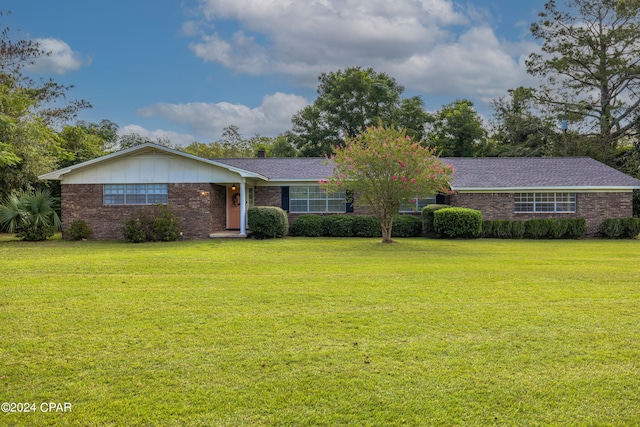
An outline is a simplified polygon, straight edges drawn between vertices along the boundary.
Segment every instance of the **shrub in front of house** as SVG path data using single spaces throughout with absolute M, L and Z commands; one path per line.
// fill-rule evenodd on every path
M 511 221 L 503 220 L 494 220 L 493 223 L 493 237 L 501 239 L 508 239 L 512 237 L 511 230 Z
M 321 216 L 317 215 L 310 214 L 306 214 L 300 216 L 295 219 L 291 227 L 291 233 L 296 236 L 311 237 L 317 237 L 322 235 L 323 227 L 323 221 Z
M 433 213 L 434 217 L 434 229 L 437 234 L 443 237 L 456 238 L 476 238 L 482 236 L 482 215 L 480 211 L 467 208 L 450 207 L 437 210 Z
M 92 232 L 91 228 L 87 224 L 85 220 L 79 219 L 75 219 L 70 225 L 66 233 L 66 237 L 71 240 L 78 240 L 87 239 L 91 236 Z
M 569 225 L 567 231 L 566 238 L 576 239 L 585 237 L 587 233 L 587 224 L 585 218 L 574 218 L 567 220 Z
M 353 220 L 352 227 L 353 234 L 355 237 L 374 238 L 381 237 L 381 227 L 380 222 L 375 216 L 365 215 L 352 215 Z
M 640 218 L 611 218 L 604 221 L 602 227 L 602 232 L 605 237 L 614 239 L 617 238 L 637 238 L 640 233 Z
M 134 215 L 125 221 L 123 227 L 123 236 L 126 241 L 134 243 L 158 241 L 173 241 L 178 240 L 181 236 L 181 227 L 180 222 L 176 214 L 167 206 L 158 204 L 156 205 L 142 208 L 135 212 Z
M 423 232 L 427 235 L 435 233 L 434 224 L 434 212 L 438 210 L 451 207 L 450 205 L 442 204 L 432 204 L 425 206 L 422 210 Z
M 353 218 L 349 215 L 330 215 L 322 217 L 322 225 L 323 235 L 329 237 L 353 237 Z
M 519 239 L 524 237 L 525 233 L 525 226 L 523 221 L 521 220 L 513 220 L 515 221 L 510 221 L 510 232 L 511 238 L 515 239 Z
M 285 236 L 288 232 L 289 227 L 288 218 L 286 212 L 280 208 L 276 207 L 262 206 L 248 208 L 247 214 L 248 224 L 250 231 L 250 237 L 257 239 L 280 238 Z
M 550 220 L 549 227 L 549 237 L 556 239 L 561 239 L 566 237 L 569 225 L 568 220 L 564 219 L 558 219 L 554 220 Z
M 625 233 L 626 237 L 633 238 L 633 239 L 637 238 L 640 234 L 640 218 L 634 217 L 630 218 L 624 218 Z
M 625 233 L 625 229 L 624 224 L 621 218 L 610 218 L 603 221 L 602 227 L 602 232 L 605 237 L 613 239 L 623 237 Z
M 492 238 L 494 237 L 493 233 L 493 229 L 494 221 L 490 220 L 483 220 L 482 225 L 482 236 L 485 238 Z
M 525 221 L 525 236 L 529 238 L 536 239 L 540 239 L 549 237 L 550 225 L 550 220 L 544 219 L 538 219 L 536 220 L 529 220 Z
M 421 219 L 415 216 L 411 215 L 396 215 L 393 220 L 392 231 L 392 237 L 420 237 L 422 234 L 423 227 Z

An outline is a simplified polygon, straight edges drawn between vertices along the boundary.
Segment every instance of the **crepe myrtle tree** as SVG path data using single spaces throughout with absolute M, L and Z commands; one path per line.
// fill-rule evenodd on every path
M 439 193 L 450 193 L 449 183 L 454 173 L 453 168 L 443 163 L 436 155 L 434 149 L 428 147 L 406 135 L 406 131 L 380 126 L 370 127 L 363 133 L 346 141 L 345 145 L 338 146 L 331 158 L 335 165 L 332 177 L 319 181 L 326 191 L 333 192 L 348 189 L 351 194 L 357 194 L 354 203 L 368 209 L 380 220 L 383 243 L 392 243 L 391 234 L 394 215 L 398 213 L 401 204 L 416 197 Z

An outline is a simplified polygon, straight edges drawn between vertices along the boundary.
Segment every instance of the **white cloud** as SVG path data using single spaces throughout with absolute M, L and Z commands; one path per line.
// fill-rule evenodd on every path
M 407 88 L 433 95 L 453 95 L 484 99 L 504 94 L 506 90 L 529 82 L 522 59 L 532 48 L 531 44 L 499 40 L 486 22 L 490 17 L 485 11 L 469 6 L 465 8 L 451 0 L 284 0 L 199 0 L 202 20 L 199 26 L 193 21 L 189 22 L 190 33 L 199 36 L 190 46 L 195 55 L 205 61 L 219 63 L 230 69 L 248 74 L 263 75 L 280 73 L 293 76 L 299 81 L 314 86 L 320 73 L 353 66 L 372 67 L 378 71 L 387 72 Z M 224 24 L 228 20 L 238 24 L 233 33 L 224 33 Z
M 89 58 L 84 57 L 80 53 L 73 51 L 67 43 L 61 40 L 53 38 L 39 38 L 34 40 L 42 51 L 47 53 L 47 55 L 43 55 L 36 59 L 35 63 L 29 67 L 29 70 L 40 73 L 53 73 L 61 75 L 71 71 L 75 71 L 91 62 Z
M 183 134 L 175 132 L 158 129 L 154 130 L 150 130 L 138 125 L 128 125 L 120 128 L 119 133 L 120 136 L 125 135 L 136 134 L 142 137 L 147 138 L 153 141 L 162 140 L 169 140 L 172 144 L 182 146 L 188 145 L 198 139 L 189 134 Z
M 194 103 L 178 104 L 158 103 L 138 110 L 138 114 L 144 117 L 161 117 L 173 123 L 186 125 L 195 133 L 200 136 L 200 142 L 209 142 L 219 139 L 225 127 L 232 125 L 238 126 L 242 135 L 249 136 L 259 133 L 265 136 L 274 136 L 291 128 L 291 116 L 309 104 L 307 100 L 297 95 L 278 93 L 264 97 L 260 106 L 255 108 L 251 108 L 245 105 L 222 102 L 218 103 Z

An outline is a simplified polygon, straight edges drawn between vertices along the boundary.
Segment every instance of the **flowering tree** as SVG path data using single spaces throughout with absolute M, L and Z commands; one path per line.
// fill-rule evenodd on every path
M 347 189 L 351 190 L 356 196 L 354 203 L 371 210 L 381 223 L 383 243 L 392 243 L 391 235 L 393 218 L 402 203 L 417 197 L 450 192 L 449 182 L 453 175 L 453 168 L 441 162 L 435 154 L 434 149 L 426 148 L 406 135 L 405 131 L 380 126 L 368 128 L 366 132 L 347 140 L 346 145 L 338 147 L 331 158 L 335 164 L 333 175 L 327 180 L 320 180 L 326 190 L 332 192 Z

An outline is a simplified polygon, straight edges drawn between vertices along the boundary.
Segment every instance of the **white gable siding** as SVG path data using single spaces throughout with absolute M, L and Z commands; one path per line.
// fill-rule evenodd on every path
M 133 183 L 232 183 L 241 181 L 239 174 L 215 166 L 202 163 L 195 160 L 159 152 L 154 152 L 117 158 L 85 168 L 80 168 L 64 175 L 63 182 L 67 184 L 102 184 Z

